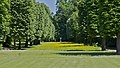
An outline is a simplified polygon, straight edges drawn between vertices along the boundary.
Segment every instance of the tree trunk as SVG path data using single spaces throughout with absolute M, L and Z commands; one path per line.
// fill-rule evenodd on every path
M 28 37 L 26 37 L 26 40 L 25 47 L 28 47 Z
M 16 49 L 16 39 L 14 37 L 14 49 Z
M 40 44 L 40 40 L 38 40 L 38 44 Z
M 18 50 L 21 50 L 21 40 L 19 40 L 19 43 Z
M 38 40 L 36 38 L 34 41 L 34 45 L 37 45 L 38 44 Z
M 30 39 L 30 46 L 32 46 L 32 41 Z
M 117 36 L 117 43 L 116 41 L 117 49 L 117 54 L 120 54 L 120 33 L 118 33 Z
M 6 39 L 3 45 L 3 47 L 8 47 L 9 48 L 11 44 L 12 39 L 10 38 L 12 37 L 6 36 Z
M 92 46 L 92 38 L 90 38 L 90 46 Z
M 35 40 L 33 40 L 33 44 L 35 45 Z
M 106 37 L 104 36 L 102 40 L 102 51 L 105 51 L 106 49 Z

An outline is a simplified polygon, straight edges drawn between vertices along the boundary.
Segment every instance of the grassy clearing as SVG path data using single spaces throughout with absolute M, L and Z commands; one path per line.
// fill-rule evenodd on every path
M 101 56 L 88 55 L 82 54 L 84 55 L 62 55 L 59 53 L 70 53 L 66 51 L 59 51 L 43 50 L 31 50 L 33 51 L 29 50 L 31 51 L 1 51 L 0 54 L 0 68 L 97 68 L 95 67 L 100 68 L 119 68 L 120 66 L 119 61 L 120 63 L 120 57 L 117 55 L 113 56 L 109 54 L 110 55 L 105 56 L 101 55 Z M 80 50 L 79 54 L 82 53 Z M 75 53 L 79 53 L 77 52 L 72 52 Z M 90 53 L 93 53 L 91 52 L 87 51 Z M 84 51 L 83 53 L 85 53 Z
M 120 56 L 115 54 L 115 51 L 88 51 L 88 48 L 87 51 L 78 51 L 72 50 L 71 52 L 71 48 L 69 51 L 68 48 L 69 47 L 73 47 L 73 48 L 77 47 L 77 48 L 85 46 L 82 44 L 75 44 L 74 42 L 74 45 L 70 43 L 44 43 L 41 45 L 35 46 L 27 50 L 18 51 L 20 50 L 12 51 L 0 51 L 0 68 L 119 68 L 120 66 Z M 83 47 L 85 48 L 88 46 Z M 62 46 L 63 49 L 61 49 Z M 67 48 L 67 49 L 64 48 L 68 47 Z M 46 47 L 49 46 L 48 48 Z M 95 47 L 98 48 L 100 47 Z M 80 48 L 79 50 L 81 50 Z M 60 50 L 59 48 L 60 47 Z M 38 50 L 35 50 L 36 49 Z
M 28 50 L 56 50 L 69 51 L 99 51 L 102 49 L 100 47 L 92 46 L 85 45 L 83 44 L 72 43 L 68 42 L 70 43 L 66 42 L 62 42 L 64 43 L 56 42 L 58 43 L 54 42 L 46 42 L 48 43 L 44 43 L 41 45 L 35 46 L 31 48 L 28 48 Z

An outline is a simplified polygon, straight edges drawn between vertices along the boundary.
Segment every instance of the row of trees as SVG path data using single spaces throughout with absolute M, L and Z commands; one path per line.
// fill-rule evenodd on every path
M 57 7 L 57 11 L 54 17 L 54 22 L 56 30 L 56 38 L 62 37 L 64 41 L 68 41 L 81 42 L 86 43 L 88 40 L 87 44 L 88 42 L 90 45 L 98 39 L 101 38 L 102 38 L 102 50 L 105 50 L 106 48 L 106 38 L 117 38 L 116 44 L 117 46 L 117 52 L 120 53 L 120 1 L 118 0 L 86 0 L 57 0 L 57 4 L 56 2 Z M 92 40 L 96 40 L 94 41 Z
M 28 47 L 28 42 L 30 42 L 31 47 L 33 43 L 31 42 L 34 42 L 34 44 L 39 44 L 40 42 L 40 40 L 49 41 L 54 39 L 55 28 L 52 22 L 53 22 L 52 19 L 51 14 L 49 9 L 45 4 L 39 3 L 34 0 L 3 0 L 1 1 L 0 2 L 0 42 L 3 43 L 3 46 L 11 45 L 11 42 L 14 41 L 14 46 L 16 46 L 16 42 L 19 41 L 19 44 L 18 49 L 21 49 L 21 42 L 24 42 L 25 40 L 25 47 Z
M 115 1 L 109 0 L 57 0 L 57 4 L 56 2 L 57 7 L 57 11 L 52 20 L 51 14 L 49 8 L 45 5 L 41 3 L 39 3 L 34 0 L 4 0 L 0 1 L 0 43 L 3 43 L 3 46 L 10 45 L 14 40 L 14 46 L 16 46 L 16 41 L 19 41 L 19 45 L 18 49 L 21 49 L 21 42 L 25 41 L 25 47 L 28 47 L 28 42 L 30 42 L 31 47 L 34 41 L 34 44 L 40 44 L 40 40 L 49 41 L 54 40 L 54 34 L 57 41 L 60 40 L 60 36 L 61 37 L 63 41 L 67 41 L 78 42 L 86 43 L 92 45 L 93 42 L 97 42 L 102 41 L 101 46 L 102 44 L 102 50 L 106 50 L 106 39 L 109 38 L 117 38 L 116 44 L 117 46 L 117 52 L 120 53 L 120 26 L 120 9 L 119 4 L 120 6 L 120 1 L 118 0 L 113 0 Z M 53 24 L 54 21 L 54 25 Z

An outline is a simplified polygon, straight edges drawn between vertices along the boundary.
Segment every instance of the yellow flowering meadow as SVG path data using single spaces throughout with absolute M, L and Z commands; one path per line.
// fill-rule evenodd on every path
M 34 46 L 28 49 L 29 50 L 55 50 L 68 51 L 96 51 L 97 49 L 97 51 L 102 49 L 100 47 L 92 46 L 81 44 L 69 42 L 45 42 L 40 45 Z

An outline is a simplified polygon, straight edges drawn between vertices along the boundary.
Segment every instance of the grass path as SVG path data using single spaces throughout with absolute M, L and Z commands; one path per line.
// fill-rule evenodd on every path
M 120 56 L 115 54 L 115 51 L 103 51 L 105 52 L 99 51 L 74 51 L 58 50 L 49 49 L 43 50 L 31 50 L 27 49 L 29 50 L 15 51 L 0 51 L 0 68 L 120 68 Z M 42 46 L 37 46 L 35 48 L 37 47 L 38 48 Z M 49 43 L 50 45 L 53 43 Z
M 64 56 L 66 55 L 62 56 L 64 55 L 60 56 L 62 55 L 48 54 L 52 52 L 46 53 L 47 51 L 43 53 L 43 51 L 26 51 L 22 52 L 21 50 L 19 53 L 19 51 L 16 52 L 8 52 L 3 54 L 5 55 L 0 56 L 0 68 L 97 68 L 95 67 L 100 68 L 119 68 L 120 66 L 120 58 L 118 55 L 117 57 L 113 56 L 114 57 L 110 56 L 111 57 L 107 56 L 109 57 L 100 56 L 96 57 L 98 56 L 85 56 L 87 55 L 81 56 Z M 20 53 L 20 56 L 19 54 Z

